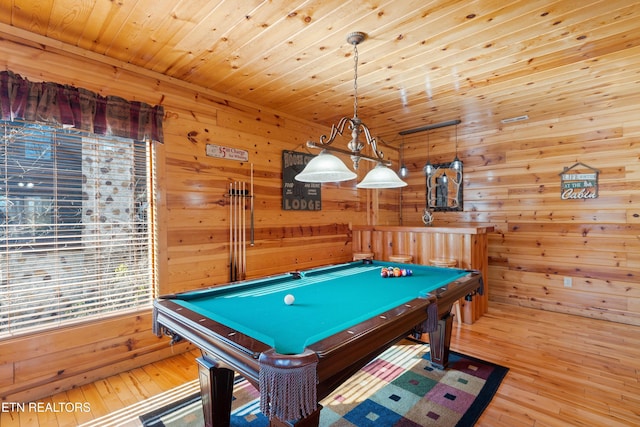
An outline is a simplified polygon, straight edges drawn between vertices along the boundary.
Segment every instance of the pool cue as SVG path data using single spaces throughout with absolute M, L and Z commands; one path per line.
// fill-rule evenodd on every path
M 238 208 L 237 187 L 237 182 L 234 182 L 234 281 L 238 279 Z
M 242 252 L 241 271 L 241 278 L 244 280 L 246 276 L 246 182 L 243 181 L 242 184 L 241 202 L 242 202 L 242 237 L 241 239 L 242 245 L 241 254 Z
M 250 176 L 250 220 L 250 246 L 254 246 L 254 202 L 254 178 L 253 163 L 251 163 Z
M 246 198 L 251 196 L 248 192 L 246 181 L 236 181 L 230 184 L 229 191 L 229 226 L 230 268 L 230 281 L 237 281 L 246 278 L 246 244 L 247 240 L 246 231 L 246 212 L 247 208 L 246 203 Z
M 233 258 L 233 227 L 234 229 L 233 222 L 233 205 L 234 201 L 233 196 L 233 185 L 234 184 L 230 183 L 229 192 L 229 244 L 230 264 L 229 262 L 230 270 L 229 277 L 230 281 L 233 281 L 233 271 L 234 267 Z
M 235 224 L 234 233 L 234 280 L 238 280 L 239 272 L 238 262 L 239 240 L 239 206 L 238 189 L 239 185 L 237 181 L 234 184 L 234 226 Z
M 239 192 L 240 184 L 236 180 L 235 185 L 235 189 L 234 193 L 235 197 L 235 232 L 235 271 L 234 269 L 235 280 L 240 280 L 240 258 L 239 254 L 241 249 L 240 244 L 240 203 Z

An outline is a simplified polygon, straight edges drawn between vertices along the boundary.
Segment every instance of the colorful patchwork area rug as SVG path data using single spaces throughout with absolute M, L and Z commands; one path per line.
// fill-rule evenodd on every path
M 493 397 L 508 370 L 504 367 L 451 351 L 447 370 L 432 368 L 429 358 L 429 345 L 405 341 L 384 352 L 322 401 L 320 426 L 353 427 L 473 426 Z M 139 417 L 145 427 L 199 427 L 203 425 L 202 408 L 199 395 L 196 394 Z M 259 411 L 259 392 L 241 377 L 237 377 L 234 392 L 233 409 L 231 427 L 265 427 L 269 424 L 267 418 Z

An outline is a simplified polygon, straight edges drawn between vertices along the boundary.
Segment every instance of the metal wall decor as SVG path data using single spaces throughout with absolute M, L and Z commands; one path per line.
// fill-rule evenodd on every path
M 401 136 L 407 135 L 420 132 L 427 132 L 427 161 L 423 169 L 426 179 L 426 207 L 423 214 L 422 220 L 425 225 L 430 225 L 433 221 L 433 212 L 438 211 L 463 211 L 463 163 L 458 156 L 458 149 L 457 126 L 461 121 L 458 119 L 424 126 L 399 132 Z M 456 131 L 455 138 L 455 156 L 453 161 L 448 163 L 431 164 L 429 150 L 430 148 L 429 135 L 428 131 L 449 126 L 455 126 Z
M 431 170 L 426 173 L 426 185 L 427 189 L 426 194 L 427 209 L 434 211 L 463 211 L 463 168 L 461 160 L 457 162 L 452 162 L 431 165 Z

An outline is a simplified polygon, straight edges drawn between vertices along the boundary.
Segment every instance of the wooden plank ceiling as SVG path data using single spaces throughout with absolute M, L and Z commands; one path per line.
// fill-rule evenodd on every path
M 494 129 L 502 126 L 500 120 L 523 115 L 553 118 L 577 109 L 597 110 L 638 90 L 640 66 L 640 2 L 633 0 L 526 0 L 516 1 L 488 0 L 388 0 L 366 1 L 323 0 L 187 0 L 169 1 L 147 0 L 0 0 L 0 21 L 5 35 L 15 27 L 225 94 L 328 125 L 353 114 L 354 74 L 353 48 L 345 39 L 351 31 L 365 32 L 368 38 L 359 46 L 358 113 L 374 134 L 392 141 L 400 131 L 454 119 L 462 120 L 460 127 Z

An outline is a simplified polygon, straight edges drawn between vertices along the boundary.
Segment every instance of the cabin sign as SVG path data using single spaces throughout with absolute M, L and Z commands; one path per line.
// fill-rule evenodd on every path
M 565 167 L 562 173 L 560 173 L 561 179 L 561 200 L 590 199 L 594 199 L 598 197 L 598 182 L 599 170 L 588 166 L 582 163 L 577 163 L 570 167 Z

